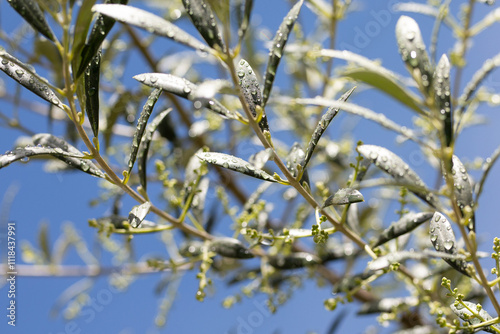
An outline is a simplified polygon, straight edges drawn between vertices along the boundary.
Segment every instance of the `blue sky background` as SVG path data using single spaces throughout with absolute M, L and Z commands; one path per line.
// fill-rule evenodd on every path
M 322 302 L 331 296 L 331 286 L 320 288 L 309 282 L 295 292 L 288 302 L 279 308 L 277 314 L 269 315 L 262 305 L 266 297 L 260 294 L 248 299 L 228 310 L 221 307 L 222 299 L 238 290 L 240 286 L 228 287 L 220 280 L 215 279 L 215 294 L 210 294 L 202 304 L 193 298 L 197 288 L 196 271 L 186 273 L 179 283 L 177 295 L 164 328 L 155 328 L 154 321 L 160 299 L 153 292 L 161 273 L 137 277 L 124 293 L 117 293 L 110 285 L 106 277 L 97 278 L 89 296 L 97 301 L 95 305 L 84 308 L 84 315 L 66 323 L 62 316 L 50 317 L 49 312 L 62 292 L 81 278 L 39 278 L 17 277 L 17 325 L 15 329 L 6 325 L 7 288 L 0 284 L 0 332 L 5 333 L 161 333 L 324 333 L 341 310 L 326 312 Z M 99 193 L 98 180 L 79 173 L 63 174 L 49 174 L 42 172 L 43 163 L 33 162 L 28 164 L 17 163 L 0 171 L 0 195 L 16 190 L 17 194 L 9 210 L 8 219 L 16 222 L 17 238 L 36 243 L 35 237 L 41 223 L 48 222 L 52 243 L 59 236 L 64 225 L 70 221 L 92 247 L 96 231 L 88 227 L 87 219 L 109 213 L 109 204 L 89 208 L 89 201 Z M 387 11 L 395 1 L 354 1 L 356 11 L 338 25 L 337 46 L 346 45 L 354 46 L 360 31 L 379 26 L 379 33 L 372 36 L 358 52 L 369 59 L 380 59 L 385 67 L 405 75 L 406 71 L 398 53 L 393 29 L 400 14 Z M 385 146 L 397 153 L 417 171 L 428 184 L 433 184 L 435 177 L 425 162 L 420 163 L 417 147 L 410 143 L 396 145 L 394 133 L 383 130 L 377 124 L 356 118 L 343 116 L 338 119 L 338 135 L 330 128 L 332 138 L 339 138 L 343 127 L 355 126 L 350 136 L 365 143 Z M 487 158 L 500 143 L 499 127 L 500 119 L 498 109 L 482 106 L 479 113 L 488 118 L 488 124 L 466 130 L 457 142 L 456 151 L 462 161 L 471 161 L 478 157 Z M 500 180 L 499 166 L 495 166 L 485 189 L 477 215 L 479 238 L 484 240 L 481 250 L 490 251 L 493 236 L 500 236 L 498 225 L 498 187 Z M 494 25 L 474 39 L 474 46 L 468 53 L 468 64 L 463 73 L 463 86 L 486 59 L 500 52 L 498 41 L 499 25 Z M 401 124 L 410 126 L 413 115 L 409 110 L 372 90 L 364 90 L 354 96 L 350 101 L 384 114 Z M 275 0 L 269 1 L 255 0 L 253 23 L 268 26 L 272 36 L 289 8 L 287 1 Z M 355 318 L 355 309 L 347 307 L 347 317 L 339 328 L 339 333 L 362 333 L 371 325 L 376 324 L 374 317 Z M 165 254 L 157 235 L 134 238 L 134 243 L 137 254 Z M 47 132 L 47 119 L 21 108 L 20 113 L 23 125 L 38 132 Z M 0 6 L 0 22 L 4 30 L 10 32 L 19 22 L 20 18 L 5 1 Z M 9 150 L 20 133 L 5 127 L 0 127 L 0 152 Z M 445 26 L 441 31 L 437 54 L 449 53 L 454 42 L 449 30 Z M 410 14 L 420 25 L 425 40 L 428 46 L 433 20 L 422 15 Z M 130 76 L 150 71 L 141 58 L 133 54 L 135 67 L 128 69 Z M 306 30 L 316 24 L 316 17 L 304 6 L 300 19 Z M 489 11 L 499 7 L 477 4 L 473 19 L 474 23 Z M 486 82 L 495 91 L 500 90 L 500 72 L 494 72 Z M 0 100 L 0 110 L 7 115 L 12 115 L 11 105 Z M 1 74 L 7 90 L 16 89 L 11 79 Z M 380 23 L 376 18 L 383 11 L 390 13 L 388 22 Z M 67 263 L 81 264 L 74 251 L 70 251 Z M 23 91 L 21 97 L 41 102 L 34 94 Z M 125 198 L 122 214 L 135 203 Z M 462 1 L 453 1 L 452 12 L 455 16 Z M 110 254 L 103 254 L 103 262 L 111 264 Z M 286 87 L 287 83 L 277 77 L 276 85 Z M 63 133 L 64 129 L 56 124 L 54 133 Z M 6 248 L 2 236 L 2 257 Z M 17 252 L 21 252 L 22 243 L 18 241 Z M 158 40 L 172 46 L 172 41 Z M 131 79 L 130 85 L 140 85 Z M 382 333 L 391 330 L 379 328 Z M 269 116 L 272 126 L 273 114 Z

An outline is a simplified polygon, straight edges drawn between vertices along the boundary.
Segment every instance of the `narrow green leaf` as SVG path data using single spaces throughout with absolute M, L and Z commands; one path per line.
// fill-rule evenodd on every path
M 350 188 L 339 189 L 334 195 L 329 196 L 324 203 L 322 207 L 323 208 L 333 205 L 344 205 L 353 203 L 364 202 L 364 197 L 358 190 Z
M 452 162 L 453 166 L 451 171 L 454 182 L 454 193 L 458 206 L 461 211 L 463 216 L 465 213 L 464 209 L 467 205 L 472 209 L 474 208 L 473 189 L 470 178 L 465 167 L 457 156 L 453 155 Z M 469 231 L 475 231 L 475 215 L 473 215 L 467 225 Z
M 217 22 L 210 6 L 203 0 L 181 0 L 184 6 L 188 15 L 196 28 L 209 46 L 219 51 L 224 52 L 226 51 L 226 47 L 222 39 L 222 36 L 218 28 Z
M 163 111 L 154 118 L 149 124 L 141 141 L 138 153 L 138 171 L 141 187 L 147 192 L 147 160 L 150 144 L 152 140 L 154 133 L 159 125 L 172 109 L 168 109 Z
M 299 143 L 294 143 L 286 158 L 286 166 L 287 168 L 295 178 L 302 172 L 302 176 L 300 180 L 299 179 L 300 183 L 305 182 L 309 185 L 310 184 L 309 177 L 307 170 L 303 167 L 305 164 L 306 153 L 304 151 L 301 147 Z
M 500 330 L 500 324 L 495 324 L 483 327 L 477 326 L 484 322 L 487 322 L 493 320 L 493 317 L 478 304 L 473 303 L 468 301 L 462 301 L 460 302 L 455 302 L 450 305 L 451 310 L 461 319 L 476 327 L 475 328 L 474 332 L 483 330 L 487 332 L 494 333 L 498 333 Z
M 97 177 L 104 178 L 104 174 L 90 159 L 83 159 L 83 153 L 73 146 L 64 140 L 49 134 L 44 133 L 33 136 L 33 141 L 35 145 L 40 145 L 46 148 L 50 148 L 55 150 L 57 154 L 50 154 L 53 155 L 70 166 Z
M 192 189 L 195 185 L 196 181 L 201 175 L 201 171 L 202 163 L 198 155 L 205 153 L 205 149 L 201 148 L 196 151 L 194 155 L 190 158 L 186 166 L 185 171 L 185 179 L 183 187 L 186 198 L 194 190 Z
M 38 75 L 30 65 L 25 64 L 2 49 L 0 49 L 0 69 L 12 78 L 29 90 L 50 103 L 62 109 L 63 109 L 63 104 L 52 89 L 50 88 L 46 79 Z
M 96 19 L 86 43 L 81 50 L 81 57 L 75 57 L 76 61 L 75 65 L 73 68 L 73 70 L 77 69 L 76 74 L 77 72 L 76 78 L 79 78 L 93 58 L 94 58 L 97 52 L 101 47 L 102 43 L 107 36 L 110 31 L 115 23 L 115 20 L 106 16 L 99 14 Z M 106 0 L 106 2 L 111 4 L 116 3 L 126 4 L 129 0 Z
M 40 227 L 40 229 L 38 237 L 39 245 L 43 255 L 45 261 L 50 263 L 52 258 L 51 254 L 49 238 L 48 233 L 48 224 L 46 223 L 42 223 Z
M 225 118 L 229 118 L 233 119 L 236 118 L 235 114 L 227 109 L 215 99 L 207 98 L 200 98 L 197 94 L 198 86 L 186 79 L 169 74 L 155 73 L 145 73 L 134 76 L 133 78 L 142 83 L 150 87 L 161 88 L 168 92 L 187 99 L 194 102 L 194 107 L 197 109 L 204 107 L 212 111 Z
M 63 156 L 69 156 L 74 157 L 74 155 L 59 149 L 60 150 L 56 150 L 50 147 L 27 146 L 23 148 L 17 148 L 13 150 L 9 151 L 2 155 L 0 155 L 0 168 L 3 168 L 18 160 L 23 160 L 23 162 L 27 162 L 31 156 L 45 155 L 51 155 L 56 157 Z
M 128 223 L 134 228 L 138 228 L 141 224 L 149 212 L 151 208 L 151 204 L 150 202 L 146 202 L 139 205 L 133 207 L 129 214 L 128 219 Z
M 379 234 L 375 241 L 371 243 L 373 249 L 387 242 L 412 231 L 419 226 L 430 219 L 434 214 L 431 212 L 422 212 L 420 213 L 409 213 L 405 215 L 398 221 L 392 224 L 386 229 Z
M 321 259 L 321 263 L 323 263 L 343 259 L 350 258 L 354 258 L 363 252 L 363 251 L 351 243 L 344 243 L 346 244 L 336 245 L 332 247 L 330 245 L 324 249 L 320 249 L 319 255 Z
M 241 59 L 239 63 L 238 68 L 237 74 L 239 78 L 239 84 L 242 90 L 243 94 L 251 112 L 254 117 L 257 115 L 257 108 L 260 108 L 262 113 L 262 117 L 259 123 L 259 127 L 260 127 L 262 131 L 269 131 L 269 128 L 265 112 L 262 108 L 262 98 L 261 89 L 259 84 L 255 73 L 249 63 L 245 60 Z
M 457 254 L 456 243 L 456 238 L 450 223 L 441 213 L 435 212 L 431 219 L 429 232 L 431 242 L 436 250 L 436 251 L 443 252 L 453 255 Z M 452 259 L 443 257 L 444 262 L 445 261 L 452 267 L 458 271 L 468 276 L 469 276 L 466 270 L 467 266 L 467 262 L 462 259 Z
M 304 0 L 300 0 L 294 5 L 285 17 L 280 26 L 274 38 L 270 49 L 269 58 L 265 75 L 263 93 L 263 101 L 262 105 L 265 106 L 268 100 L 274 81 L 279 63 L 282 57 L 284 48 L 291 32 L 300 12 Z
M 312 135 L 310 140 L 306 151 L 304 160 L 302 164 L 303 169 L 305 169 L 313 154 L 315 148 L 319 141 L 321 137 L 332 120 L 338 113 L 340 109 L 334 107 L 330 107 L 327 111 L 322 117 L 315 129 Z M 349 98 L 353 91 L 354 91 L 355 87 L 353 87 L 339 98 L 339 101 L 344 102 Z
M 140 115 L 134 136 L 132 141 L 130 154 L 128 164 L 128 174 L 129 176 L 134 165 L 142 138 L 147 125 L 147 123 L 155 105 L 160 96 L 162 92 L 162 88 L 156 88 L 150 95 L 147 100 Z
M 440 120 L 443 126 L 447 146 L 450 147 L 453 137 L 453 125 L 451 103 L 450 76 L 450 64 L 446 55 L 443 55 L 438 63 L 433 77 L 434 89 L 434 93 L 437 109 L 439 113 L 436 117 Z
M 414 79 L 425 92 L 430 96 L 432 85 L 432 68 L 419 27 L 415 20 L 407 16 L 401 16 L 396 25 L 396 37 L 400 53 L 404 62 L 405 62 L 410 73 Z
M 48 24 L 46 20 L 43 12 L 40 8 L 37 2 L 32 0 L 8 0 L 8 2 L 34 29 L 43 35 L 50 40 L 55 42 L 56 38 L 52 30 Z
M 101 5 L 94 5 L 93 10 L 122 23 L 133 25 L 146 30 L 151 33 L 159 36 L 166 37 L 196 50 L 207 51 L 206 45 L 198 40 L 194 37 L 170 22 L 156 15 L 135 7 L 116 4 L 105 4 Z
M 193 197 L 191 208 L 192 212 L 194 216 L 200 223 L 204 222 L 204 211 L 206 199 L 210 182 L 208 177 L 204 176 L 201 179 L 196 190 L 196 192 Z
M 244 7 L 243 14 L 239 16 L 241 17 L 239 24 L 238 35 L 238 36 L 240 40 L 240 44 L 243 39 L 250 24 L 250 18 L 253 6 L 253 0 L 245 0 L 244 3 Z
M 264 171 L 256 168 L 248 162 L 240 158 L 225 154 L 221 153 L 208 152 L 198 153 L 197 155 L 201 160 L 215 165 L 247 175 L 256 178 L 271 182 L 277 182 L 273 177 Z
M 439 204 L 438 199 L 433 194 L 429 192 L 425 184 L 417 174 L 397 155 L 383 147 L 372 145 L 361 145 L 357 147 L 357 151 L 367 159 L 371 160 L 374 165 L 394 178 L 396 182 L 406 187 L 416 195 L 434 208 L 438 208 Z
M 205 242 L 201 241 L 196 241 L 192 240 L 187 242 L 180 247 L 179 252 L 180 255 L 186 257 L 196 257 L 202 255 L 204 251 L 205 246 Z
M 129 218 L 127 217 L 116 215 L 110 215 L 112 216 L 102 217 L 95 220 L 95 224 L 89 224 L 90 226 L 99 228 L 100 229 L 106 229 L 110 224 L 116 229 L 112 232 L 123 234 L 130 234 L 130 227 Z M 143 219 L 139 226 L 135 229 L 140 229 L 142 234 L 143 233 L 147 232 L 152 233 L 158 232 L 158 228 L 163 226 L 157 224 L 151 221 Z M 164 226 L 169 226 L 168 224 Z
M 95 57 L 90 63 L 85 72 L 84 78 L 85 84 L 85 96 L 86 100 L 85 105 L 85 110 L 93 131 L 94 137 L 98 137 L 99 127 L 99 85 L 100 73 L 101 51 L 99 50 Z
M 234 258 L 238 259 L 242 259 L 253 258 L 254 256 L 249 249 L 244 246 L 242 242 L 237 239 L 232 238 L 228 237 L 221 237 L 219 238 L 214 238 L 209 244 L 209 250 L 214 252 L 224 257 Z
M 270 256 L 268 258 L 269 264 L 275 268 L 284 270 L 289 269 L 296 269 L 321 263 L 320 262 L 320 259 L 314 255 L 309 253 L 303 252 L 297 252 L 286 256 L 282 255 Z
M 81 53 L 83 48 L 84 48 L 89 29 L 93 18 L 92 7 L 95 4 L 96 0 L 84 0 L 79 8 L 73 33 L 73 42 L 72 49 L 73 59 L 71 64 L 73 73 L 74 80 L 77 81 L 78 77 L 83 73 L 83 69 L 87 68 L 82 66 L 83 68 L 81 73 L 78 72 L 78 68 L 79 68 L 82 61 L 82 57 Z M 91 61 L 89 59 L 87 63 Z

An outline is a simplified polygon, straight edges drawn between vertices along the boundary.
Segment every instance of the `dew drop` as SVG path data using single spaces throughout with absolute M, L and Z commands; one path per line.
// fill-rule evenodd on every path
M 449 251 L 453 248 L 454 244 L 454 241 L 450 240 L 446 240 L 444 243 L 444 248 L 448 251 Z

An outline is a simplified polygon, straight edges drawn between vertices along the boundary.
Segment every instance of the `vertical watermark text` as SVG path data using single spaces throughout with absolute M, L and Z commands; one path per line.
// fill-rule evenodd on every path
M 8 324 L 12 326 L 16 326 L 16 277 L 17 273 L 16 268 L 16 229 L 15 222 L 8 222 L 7 229 L 7 257 L 8 255 L 6 277 L 8 290 L 7 291 L 8 302 L 7 313 Z

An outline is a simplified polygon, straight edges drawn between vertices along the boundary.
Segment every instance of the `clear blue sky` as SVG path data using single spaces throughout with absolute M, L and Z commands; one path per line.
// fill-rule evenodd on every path
M 288 333 L 325 332 L 339 311 L 326 312 L 322 301 L 331 296 L 331 287 L 318 288 L 311 282 L 296 290 L 292 298 L 272 316 L 262 306 L 266 296 L 257 295 L 226 311 L 220 304 L 225 297 L 237 291 L 237 287 L 227 287 L 222 280 L 215 280 L 216 293 L 207 297 L 203 304 L 194 299 L 197 286 L 196 271 L 186 273 L 179 282 L 177 295 L 164 328 L 158 330 L 153 323 L 160 299 L 153 291 L 161 274 L 155 274 L 137 278 L 125 292 L 116 292 L 105 277 L 98 278 L 89 295 L 95 302 L 84 308 L 82 316 L 67 323 L 60 314 L 50 318 L 50 311 L 63 291 L 81 278 L 39 278 L 17 277 L 17 325 L 14 330 L 6 324 L 7 288 L 0 284 L 0 332 L 5 333 L 158 333 Z M 89 207 L 88 202 L 99 193 L 98 180 L 79 173 L 65 174 L 47 174 L 42 171 L 43 163 L 36 162 L 23 165 L 17 163 L 0 171 L 0 195 L 15 188 L 18 192 L 10 208 L 9 219 L 16 222 L 18 240 L 25 238 L 36 245 L 35 236 L 42 222 L 49 222 L 51 239 L 53 243 L 67 222 L 71 222 L 91 246 L 96 232 L 87 226 L 87 218 L 103 216 L 109 209 L 105 206 Z M 400 14 L 389 10 L 395 1 L 379 1 L 361 0 L 353 1 L 359 11 L 351 13 L 347 20 L 339 24 L 337 47 L 350 48 L 371 59 L 380 59 L 387 68 L 406 75 L 406 71 L 399 57 L 394 35 L 394 27 Z M 488 118 L 487 125 L 467 130 L 457 144 L 457 152 L 463 161 L 470 161 L 477 157 L 487 158 L 500 142 L 498 131 L 500 120 L 498 109 L 483 107 L 479 112 Z M 396 145 L 394 134 L 380 129 L 378 125 L 367 121 L 356 119 L 352 137 L 365 143 L 386 146 L 399 154 L 407 161 L 415 159 L 412 166 L 431 185 L 436 175 L 428 173 L 429 169 L 426 163 L 421 163 L 415 145 Z M 486 240 L 484 251 L 490 251 L 492 234 L 498 235 L 498 193 L 494 189 L 500 182 L 500 168 L 496 165 L 483 195 L 483 202 L 477 213 L 479 238 Z M 362 91 L 350 101 L 386 115 L 401 124 L 411 125 L 412 112 L 373 91 Z M 465 84 L 482 62 L 500 52 L 500 44 L 491 42 L 498 40 L 499 25 L 495 25 L 474 40 L 475 47 L 469 52 L 468 63 L 463 75 Z M 272 36 L 289 7 L 285 0 L 262 1 L 256 0 L 253 20 L 255 24 L 268 26 Z M 339 329 L 338 333 L 361 333 L 370 325 L 376 323 L 373 317 L 354 318 L 355 310 L 348 308 L 347 318 Z M 164 253 L 157 235 L 134 238 L 136 252 L 142 256 Z M 20 113 L 24 125 L 39 132 L 48 132 L 46 119 L 21 108 Z M 0 24 L 8 33 L 21 19 L 5 1 L 0 6 Z M 20 132 L 0 127 L 0 152 L 11 149 Z M 429 44 L 433 20 L 423 16 L 411 14 L 420 24 L 425 41 Z M 438 47 L 438 55 L 451 50 L 453 43 L 448 30 L 444 27 Z M 304 6 L 300 21 L 305 27 L 316 24 L 314 15 Z M 478 3 L 474 17 L 475 21 L 497 6 L 490 7 Z M 489 86 L 498 91 L 500 87 L 500 72 L 490 75 Z M 141 59 L 137 57 L 136 68 L 131 69 L 131 75 L 149 71 Z M 2 73 L 1 77 L 7 90 L 15 89 L 12 80 Z M 0 99 L 0 111 L 11 116 L 14 111 Z M 81 264 L 73 250 L 69 255 L 67 263 Z M 21 97 L 28 99 L 39 100 L 29 92 L 23 91 Z M 352 118 L 340 118 L 346 127 L 353 124 Z M 453 13 L 456 14 L 461 1 L 453 1 Z M 55 126 L 54 133 L 64 133 L 61 126 Z M 133 201 L 125 200 L 124 207 L 133 206 Z M 105 263 L 112 263 L 108 255 L 103 253 Z M 277 85 L 287 85 L 277 77 Z M 5 253 L 4 238 L 0 255 Z M 17 250 L 20 254 L 22 244 L 18 242 Z M 173 42 L 162 40 L 171 46 Z

